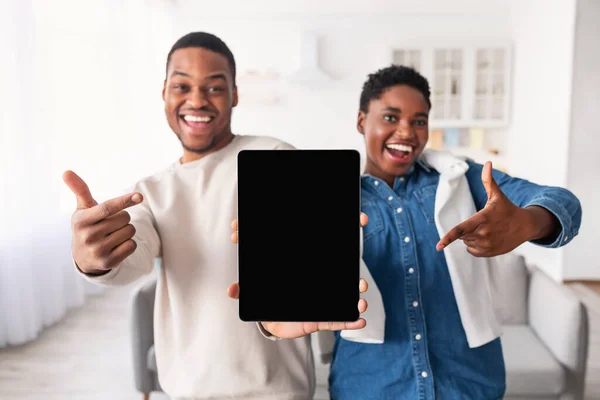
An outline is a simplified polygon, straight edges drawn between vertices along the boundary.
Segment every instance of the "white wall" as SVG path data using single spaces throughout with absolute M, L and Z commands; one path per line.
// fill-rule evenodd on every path
M 60 208 L 71 211 L 75 200 L 59 179 L 64 169 L 73 169 L 86 179 L 98 201 L 121 193 L 122 188 L 177 159 L 181 147 L 165 121 L 161 94 L 166 54 L 175 40 L 189 31 L 203 30 L 215 33 L 229 44 L 236 57 L 240 75 L 249 70 L 278 70 L 283 79 L 253 88 L 242 79 L 240 83 L 240 104 L 234 112 L 233 128 L 236 133 L 270 135 L 284 139 L 301 148 L 336 147 L 362 148 L 362 139 L 354 127 L 360 89 L 367 74 L 389 64 L 392 44 L 443 39 L 514 39 L 513 101 L 510 129 L 494 131 L 495 142 L 506 148 L 510 173 L 544 184 L 568 186 L 583 200 L 585 221 L 580 237 L 566 249 L 569 262 L 565 263 L 565 250 L 545 250 L 525 244 L 522 249 L 533 262 L 543 265 L 554 278 L 588 276 L 598 268 L 587 260 L 585 249 L 597 242 L 590 232 L 598 218 L 592 208 L 599 196 L 594 187 L 587 184 L 586 165 L 599 166 L 592 153 L 598 143 L 593 131 L 593 100 L 600 98 L 586 90 L 597 84 L 594 40 L 598 35 L 591 16 L 578 28 L 577 37 L 591 38 L 585 45 L 578 41 L 576 54 L 575 79 L 572 83 L 576 0 L 554 1 L 551 8 L 545 0 L 492 0 L 423 1 L 295 0 L 284 2 L 275 0 L 203 2 L 191 0 L 132 0 L 125 2 L 84 3 L 74 0 L 34 1 L 38 33 L 36 45 L 36 94 L 47 107 L 40 107 L 36 125 L 48 131 L 53 160 L 48 171 L 61 189 Z M 300 65 L 301 34 L 310 29 L 321 36 L 321 66 L 336 80 L 318 88 L 293 84 L 284 79 Z M 280 103 L 270 106 L 251 104 L 253 95 L 272 91 L 280 95 Z
M 573 44 L 575 17 L 575 0 L 553 1 L 553 7 L 549 7 L 547 0 L 531 0 L 526 2 L 513 0 L 511 10 L 511 25 L 515 48 L 515 63 L 513 91 L 513 122 L 510 130 L 508 152 L 509 164 L 515 173 L 539 183 L 561 185 L 566 185 L 568 152 L 568 133 L 570 125 L 570 114 Z
M 600 2 L 585 0 L 554 1 L 550 6 L 545 0 L 514 1 L 510 5 L 510 21 L 515 47 L 515 64 L 513 98 L 513 120 L 507 148 L 508 162 L 513 173 L 539 183 L 569 188 L 582 201 L 583 221 L 578 237 L 565 248 L 549 250 L 527 244 L 520 248 L 530 262 L 539 266 L 557 280 L 600 280 L 600 263 L 591 251 L 600 240 L 600 232 L 596 228 L 600 222 L 600 193 L 599 184 L 600 160 L 597 150 L 600 146 L 600 130 L 597 124 L 597 113 L 600 108 L 600 47 L 598 43 L 600 32 L 597 22 L 600 17 Z
M 390 63 L 390 45 L 429 39 L 470 39 L 476 31 L 478 38 L 504 39 L 510 36 L 506 1 L 496 0 L 482 4 L 476 0 L 414 2 L 377 0 L 374 4 L 361 1 L 236 1 L 212 2 L 147 0 L 86 4 L 73 0 L 59 0 L 52 3 L 36 0 L 38 23 L 44 28 L 43 61 L 57 86 L 50 123 L 54 137 L 53 151 L 57 156 L 51 170 L 59 186 L 62 170 L 73 169 L 85 178 L 99 201 L 121 193 L 122 188 L 176 160 L 180 153 L 179 143 L 165 121 L 161 95 L 165 59 L 171 45 L 183 34 L 199 30 L 211 32 L 223 38 L 233 50 L 241 74 L 250 69 L 277 69 L 284 78 L 271 86 L 281 95 L 281 102 L 271 107 L 250 104 L 249 86 L 240 81 L 240 104 L 234 112 L 233 129 L 235 133 L 269 135 L 286 140 L 300 148 L 343 147 L 362 149 L 362 138 L 356 131 L 355 125 L 360 89 L 367 74 Z M 312 29 L 321 36 L 322 67 L 337 80 L 318 89 L 292 84 L 285 79 L 300 63 L 301 33 Z M 61 195 L 62 208 L 69 211 L 74 205 L 74 198 L 63 185 Z
M 503 39 L 509 37 L 508 14 L 472 16 L 468 7 L 446 14 L 448 7 L 430 8 L 427 14 L 422 6 L 419 12 L 403 14 L 398 4 L 408 4 L 408 2 L 387 2 L 391 7 L 372 8 L 361 2 L 351 2 L 349 7 L 352 12 L 343 11 L 338 15 L 323 15 L 324 11 L 320 13 L 285 14 L 238 17 L 207 16 L 202 6 L 190 3 L 180 15 L 180 22 L 173 33 L 172 41 L 189 31 L 200 30 L 215 33 L 226 41 L 236 56 L 240 73 L 250 69 L 266 70 L 270 69 L 280 71 L 284 78 L 271 86 L 281 97 L 281 104 L 265 107 L 244 102 L 245 84 L 240 82 L 240 104 L 234 114 L 233 130 L 240 133 L 271 135 L 288 141 L 300 148 L 314 148 L 347 147 L 362 150 L 363 142 L 355 127 L 360 91 L 367 74 L 391 64 L 391 47 L 396 44 L 455 38 L 469 40 L 474 31 L 478 33 L 478 38 Z M 320 51 L 322 68 L 335 78 L 334 82 L 314 88 L 288 83 L 285 78 L 300 65 L 301 34 L 306 30 L 315 32 L 322 37 Z M 473 12 L 478 13 L 483 7 L 475 7 Z M 462 2 L 470 6 L 474 2 Z M 434 5 L 446 4 L 436 1 Z M 340 6 L 339 10 L 349 10 Z
M 555 1 L 550 8 L 545 0 L 519 1 L 515 0 L 403 1 L 377 0 L 369 3 L 357 0 L 293 1 L 258 0 L 254 2 L 227 0 L 210 4 L 189 0 L 133 0 L 126 2 L 82 3 L 75 0 L 35 1 L 36 21 L 40 30 L 37 58 L 39 83 L 52 76 L 45 90 L 56 95 L 47 99 L 48 108 L 40 110 L 52 139 L 51 150 L 54 158 L 49 170 L 62 190 L 60 203 L 63 210 L 71 210 L 75 200 L 59 179 L 64 169 L 73 169 L 85 177 L 98 201 L 120 193 L 124 187 L 174 161 L 180 154 L 180 145 L 166 123 L 160 96 L 166 55 L 173 42 L 186 32 L 201 30 L 215 33 L 228 43 L 236 56 L 240 77 L 249 70 L 277 70 L 282 79 L 253 87 L 240 79 L 240 104 L 234 112 L 233 127 L 235 133 L 268 135 L 281 138 L 301 148 L 346 147 L 362 150 L 362 138 L 354 129 L 359 93 L 367 74 L 389 64 L 391 45 L 442 39 L 514 39 L 513 99 L 510 128 L 493 132 L 494 141 L 507 150 L 509 173 L 541 183 L 571 187 L 584 201 L 586 223 L 592 212 L 587 204 L 598 198 L 578 171 L 595 161 L 589 152 L 595 142 L 582 140 L 589 131 L 586 110 L 576 119 L 578 105 L 573 110 L 574 138 L 568 138 L 571 127 L 571 100 L 586 103 L 585 92 L 572 87 L 575 14 L 575 0 Z M 312 30 L 321 36 L 321 65 L 335 80 L 316 88 L 294 84 L 284 79 L 300 65 L 301 34 Z M 526 245 L 521 249 L 557 279 L 585 273 L 563 268 L 564 250 L 546 250 Z M 269 106 L 251 103 L 253 95 L 272 92 L 279 94 L 280 103 Z M 581 236 L 570 246 L 567 254 L 585 254 L 580 247 L 589 245 L 584 224 Z M 575 144 L 588 152 L 587 158 L 574 158 Z M 588 78 L 574 84 L 585 88 L 592 80 Z M 579 258 L 572 264 L 585 265 Z
M 179 143 L 166 123 L 161 96 L 166 52 L 156 46 L 160 38 L 167 36 L 173 23 L 168 6 L 157 4 L 149 6 L 147 0 L 129 0 L 125 2 L 80 2 L 76 0 L 59 0 L 51 2 L 34 0 L 34 8 L 37 32 L 36 39 L 36 76 L 41 86 L 36 86 L 35 95 L 44 106 L 38 116 L 45 134 L 52 139 L 47 150 L 53 157 L 52 165 L 40 164 L 30 166 L 49 169 L 56 188 L 60 188 L 60 207 L 62 212 L 72 212 L 75 206 L 75 198 L 61 180 L 62 171 L 70 168 L 85 178 L 97 202 L 121 194 L 123 190 L 137 180 L 176 160 L 181 152 Z
M 512 0 L 510 6 L 510 22 L 515 49 L 512 114 L 512 122 L 507 149 L 508 164 L 512 174 L 543 184 L 562 186 L 567 185 L 569 135 L 571 111 L 571 91 L 573 43 L 575 18 L 575 0 L 554 1 L 551 8 L 546 0 L 534 0 L 526 1 Z M 530 262 L 538 265 L 559 281 L 563 275 L 563 249 L 546 250 L 526 243 L 520 249 L 528 258 Z
M 508 11 L 508 4 L 506 0 L 487 0 L 483 2 L 479 0 L 372 0 L 368 2 L 361 0 L 289 0 L 284 2 L 279 0 L 257 0 L 250 2 L 243 0 L 223 0 L 209 4 L 200 4 L 195 0 L 180 0 L 173 2 L 166 0 L 150 0 L 152 4 L 169 3 L 177 4 L 181 10 L 187 12 L 192 9 L 196 9 L 196 16 L 209 17 L 222 16 L 227 18 L 266 16 L 294 16 L 313 17 L 317 15 L 359 15 L 363 16 L 370 15 L 401 14 L 406 16 L 413 15 L 505 15 Z
M 564 261 L 565 268 L 563 274 L 565 279 L 600 279 L 600 261 L 594 252 L 600 241 L 600 172 L 600 128 L 598 124 L 598 113 L 600 109 L 600 31 L 598 23 L 600 19 L 600 2 L 596 0 L 578 0 L 575 35 L 570 134 L 569 141 L 569 160 L 567 178 L 568 185 L 581 199 L 584 219 L 579 236 L 573 243 L 565 248 Z

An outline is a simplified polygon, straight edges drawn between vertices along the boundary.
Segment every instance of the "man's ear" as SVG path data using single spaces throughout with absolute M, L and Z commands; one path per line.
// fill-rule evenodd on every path
M 232 107 L 236 107 L 238 104 L 238 93 L 237 86 L 235 86 L 234 85 L 232 94 L 233 96 L 233 100 Z
M 364 125 L 366 117 L 366 113 L 362 112 L 364 111 L 359 111 L 357 119 L 357 129 L 360 134 L 364 135 Z
M 163 85 L 162 93 L 162 97 L 163 101 L 165 100 L 165 96 L 166 86 L 167 82 L 165 78 Z

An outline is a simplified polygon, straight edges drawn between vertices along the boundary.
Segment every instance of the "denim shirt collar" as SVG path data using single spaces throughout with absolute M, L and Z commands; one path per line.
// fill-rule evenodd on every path
M 430 173 L 431 169 L 423 160 L 419 158 L 409 169 L 404 175 L 398 176 L 395 177 L 393 187 L 394 191 L 400 184 L 409 180 L 415 173 L 417 167 L 423 169 L 425 172 Z M 364 173 L 362 176 L 362 180 L 370 179 L 379 180 L 380 179 L 368 173 Z

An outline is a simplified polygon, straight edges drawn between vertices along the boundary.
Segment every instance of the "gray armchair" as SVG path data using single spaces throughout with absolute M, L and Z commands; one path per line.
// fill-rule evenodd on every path
M 513 254 L 509 254 L 495 259 L 492 271 L 492 283 L 497 312 L 500 316 L 503 327 L 502 343 L 506 366 L 507 384 L 506 400 L 537 399 L 583 400 L 588 346 L 588 320 L 587 309 L 574 293 L 567 287 L 556 282 L 539 269 L 527 267 L 523 257 Z
M 153 319 L 156 285 L 156 280 L 152 279 L 135 289 L 132 299 L 131 306 L 131 339 L 133 362 L 135 385 L 136 389 L 142 393 L 144 400 L 148 400 L 152 392 L 163 392 L 158 380 L 155 354 L 154 349 L 154 338 Z

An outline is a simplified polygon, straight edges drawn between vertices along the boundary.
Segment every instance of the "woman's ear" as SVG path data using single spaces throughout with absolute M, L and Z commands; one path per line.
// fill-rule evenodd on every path
M 364 135 L 364 125 L 366 117 L 366 115 L 363 111 L 359 111 L 357 119 L 357 129 L 360 134 Z

